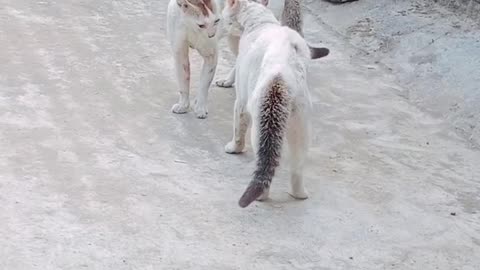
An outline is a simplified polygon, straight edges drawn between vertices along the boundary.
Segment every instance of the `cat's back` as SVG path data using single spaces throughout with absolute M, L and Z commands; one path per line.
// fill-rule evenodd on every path
M 179 26 L 180 14 L 181 16 L 180 11 L 177 5 L 177 4 L 176 0 L 170 0 L 168 4 L 167 11 L 167 36 L 171 41 L 174 37 L 174 33 L 178 27 Z
M 169 0 L 169 2 L 167 8 L 167 21 L 169 21 L 176 17 L 178 17 L 179 13 L 179 9 L 177 8 L 178 4 L 177 4 L 176 0 Z
M 289 59 L 293 57 L 297 57 L 302 60 L 310 57 L 308 45 L 299 33 L 286 26 L 272 25 L 270 27 L 266 27 L 258 32 L 256 36 L 252 36 L 252 39 L 255 39 L 253 47 L 258 51 L 262 53 L 267 57 L 272 58 L 272 61 L 284 61 L 285 59 Z
M 287 27 L 283 27 L 279 25 L 270 25 L 261 28 L 244 36 L 241 44 L 242 48 L 238 60 L 239 66 L 242 74 L 251 73 L 247 77 L 251 79 L 260 75 L 272 69 L 288 69 L 292 66 L 296 66 L 300 63 L 304 63 L 309 55 L 308 47 L 303 39 L 298 33 Z

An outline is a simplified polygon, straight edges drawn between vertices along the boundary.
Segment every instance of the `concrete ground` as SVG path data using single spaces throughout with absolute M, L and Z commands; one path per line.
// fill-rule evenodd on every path
M 250 180 L 254 158 L 250 150 L 243 155 L 233 156 L 223 153 L 223 146 L 230 138 L 234 91 L 212 87 L 208 120 L 197 120 L 193 114 L 174 115 L 168 110 L 177 99 L 172 60 L 165 37 L 166 1 L 129 0 L 109 1 L 53 1 L 1 0 L 0 16 L 0 269 L 11 270 L 45 269 L 342 269 L 477 269 L 480 264 L 480 152 L 443 117 L 429 112 L 402 95 L 407 89 L 399 75 L 354 46 L 352 42 L 312 15 L 316 4 L 308 4 L 306 36 L 313 44 L 322 41 L 333 50 L 328 59 L 312 62 L 310 77 L 312 96 L 315 104 L 313 144 L 306 173 L 306 184 L 311 196 L 307 201 L 295 201 L 287 195 L 286 171 L 282 167 L 274 181 L 270 201 L 242 209 L 237 206 L 237 200 Z M 234 60 L 224 45 L 217 78 L 224 76 Z M 194 56 L 194 90 L 198 84 L 199 58 Z
M 446 5 L 440 5 L 431 0 L 384 1 L 370 0 L 363 0 L 343 5 L 333 5 L 323 1 L 311 0 L 303 0 L 307 3 L 307 8 L 315 15 L 322 26 L 337 35 L 341 36 L 360 53 L 366 56 L 367 62 L 381 65 L 395 74 L 396 82 L 402 86 L 401 95 L 412 104 L 437 117 L 444 119 L 454 127 L 458 133 L 480 149 L 480 16 L 475 21 L 469 14 L 480 14 L 480 4 L 472 0 L 464 7 L 459 5 L 457 12 L 450 12 L 448 8 L 454 8 L 453 2 L 467 0 L 438 0 Z M 467 12 L 463 9 L 469 7 L 472 12 Z

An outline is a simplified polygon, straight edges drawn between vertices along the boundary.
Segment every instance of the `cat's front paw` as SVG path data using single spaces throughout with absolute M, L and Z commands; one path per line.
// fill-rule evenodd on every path
M 232 87 L 234 82 L 232 80 L 226 79 L 222 79 L 224 80 L 220 80 L 216 81 L 216 85 L 223 88 L 230 88 Z
M 189 104 L 183 103 L 178 103 L 173 105 L 171 111 L 176 114 L 183 114 L 188 112 L 189 108 Z
M 207 105 L 203 102 L 198 102 L 196 99 L 194 106 L 194 111 L 198 119 L 203 119 L 207 118 L 208 112 Z
M 230 141 L 225 147 L 225 152 L 231 154 L 237 154 L 242 152 L 244 147 L 244 146 L 238 144 L 234 141 Z
M 305 189 L 301 189 L 297 190 L 292 190 L 289 192 L 288 193 L 289 195 L 298 200 L 304 200 L 308 198 L 308 194 Z

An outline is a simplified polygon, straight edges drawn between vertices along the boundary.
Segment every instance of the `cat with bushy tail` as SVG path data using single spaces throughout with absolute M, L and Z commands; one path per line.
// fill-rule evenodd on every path
M 242 29 L 242 33 L 239 45 L 239 52 L 235 68 L 236 88 L 236 98 L 234 106 L 233 125 L 233 138 L 225 147 L 225 152 L 233 154 L 244 152 L 247 129 L 251 128 L 251 143 L 256 156 L 256 167 L 253 174 L 253 178 L 238 202 L 241 207 L 245 207 L 254 201 L 268 198 L 271 183 L 282 154 L 282 148 L 285 141 L 288 146 L 290 162 L 290 195 L 297 199 L 306 199 L 308 195 L 303 182 L 303 170 L 308 148 L 310 128 L 311 102 L 307 81 L 307 65 L 311 58 L 311 51 L 307 43 L 299 33 L 288 27 L 282 26 L 272 13 L 263 5 L 246 0 L 227 0 L 222 15 L 223 19 L 229 24 L 239 24 Z

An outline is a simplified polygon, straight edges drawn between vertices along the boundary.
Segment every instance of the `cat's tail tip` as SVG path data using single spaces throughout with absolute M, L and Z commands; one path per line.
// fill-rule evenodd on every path
M 241 208 L 245 208 L 262 195 L 265 189 L 263 184 L 258 182 L 254 182 L 252 181 L 247 188 L 244 193 L 241 197 L 238 203 Z
M 322 58 L 328 55 L 329 55 L 330 51 L 328 48 L 324 47 L 317 48 L 315 47 L 311 47 L 309 46 L 310 49 L 311 59 L 317 59 Z

